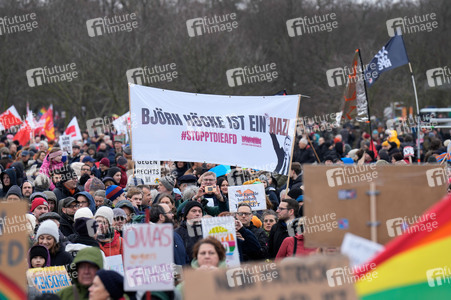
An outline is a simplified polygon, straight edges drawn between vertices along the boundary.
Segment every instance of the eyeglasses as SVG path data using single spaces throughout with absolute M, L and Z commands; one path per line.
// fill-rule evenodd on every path
M 205 178 L 201 180 L 207 182 L 213 182 L 217 180 L 213 179 L 208 179 Z
M 277 211 L 278 210 L 288 210 L 288 208 L 284 208 L 278 207 Z
M 123 217 L 116 217 L 115 216 L 114 221 L 125 221 L 125 218 Z
M 247 216 L 252 215 L 252 213 L 238 212 L 237 211 L 237 215 L 240 216 Z
M 67 208 L 69 208 L 74 209 L 79 207 L 79 205 L 77 204 L 73 205 L 72 205 Z

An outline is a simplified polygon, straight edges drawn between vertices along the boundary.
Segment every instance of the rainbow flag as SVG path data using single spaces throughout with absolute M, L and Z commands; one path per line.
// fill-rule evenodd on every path
M 362 272 L 355 274 L 364 280 L 356 281 L 356 289 L 361 300 L 390 299 L 451 299 L 451 195 L 448 195 L 433 206 L 417 220 L 415 224 L 408 228 L 404 227 L 402 235 L 387 244 L 386 249 L 374 258 L 368 264 L 376 264 L 376 269 L 360 268 Z

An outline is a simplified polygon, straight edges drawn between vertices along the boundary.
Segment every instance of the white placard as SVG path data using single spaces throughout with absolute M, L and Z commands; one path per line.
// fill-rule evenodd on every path
M 67 154 L 72 154 L 72 137 L 69 135 L 61 135 L 59 139 L 60 146 L 62 151 L 65 152 L 69 153 Z
M 107 261 L 107 267 L 104 269 L 115 271 L 123 276 L 125 275 L 124 273 L 123 260 L 122 255 L 115 255 L 113 256 L 105 257 L 106 263 Z
M 150 161 L 136 161 L 135 168 L 135 175 L 136 175 L 143 179 L 145 185 L 157 185 L 161 176 L 161 166 L 160 161 L 152 161 L 148 160 Z
M 235 267 L 240 266 L 239 254 L 235 226 L 235 219 L 230 216 L 225 217 L 202 218 L 202 229 L 203 237 L 211 236 L 217 239 L 222 243 L 225 248 L 226 252 L 226 261 L 227 267 Z
M 249 184 L 251 185 L 231 186 L 228 187 L 229 207 L 230 212 L 236 212 L 239 203 L 248 203 L 251 207 L 252 211 L 266 210 L 266 196 L 265 191 L 264 184 Z
M 378 253 L 384 249 L 384 246 L 380 244 L 374 242 L 351 233 L 346 233 L 344 237 L 343 242 L 341 248 L 341 252 L 349 257 L 350 263 L 352 267 L 361 265 L 367 262 L 371 259 Z
M 125 291 L 152 291 L 173 290 L 174 286 L 173 271 L 174 267 L 173 258 L 173 224 L 133 224 L 125 227 L 123 232 L 124 244 L 124 269 L 125 273 L 124 282 Z

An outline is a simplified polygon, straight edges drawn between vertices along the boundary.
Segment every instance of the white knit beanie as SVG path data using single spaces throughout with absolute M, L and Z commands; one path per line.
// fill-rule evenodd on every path
M 92 219 L 93 217 L 92 211 L 87 207 L 84 207 L 77 210 L 74 216 L 74 221 L 75 221 L 79 218 L 87 218 Z
M 113 222 L 114 213 L 112 209 L 106 206 L 100 206 L 95 214 L 95 217 L 99 216 L 103 217 L 108 220 L 110 226 L 111 224 L 112 226 Z
M 40 224 L 36 235 L 36 240 L 38 240 L 40 235 L 45 234 L 50 235 L 54 237 L 57 244 L 59 241 L 59 234 L 58 227 L 54 221 L 52 220 L 46 220 Z

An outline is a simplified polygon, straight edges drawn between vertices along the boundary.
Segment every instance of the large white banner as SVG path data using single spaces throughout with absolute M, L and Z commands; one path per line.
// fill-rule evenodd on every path
M 134 160 L 189 161 L 206 162 L 246 167 L 262 170 L 272 171 L 282 174 L 288 174 L 291 151 L 298 107 L 299 95 L 287 96 L 231 96 L 196 94 L 164 90 L 136 85 L 129 83 L 130 89 L 131 122 L 132 134 L 132 152 Z

